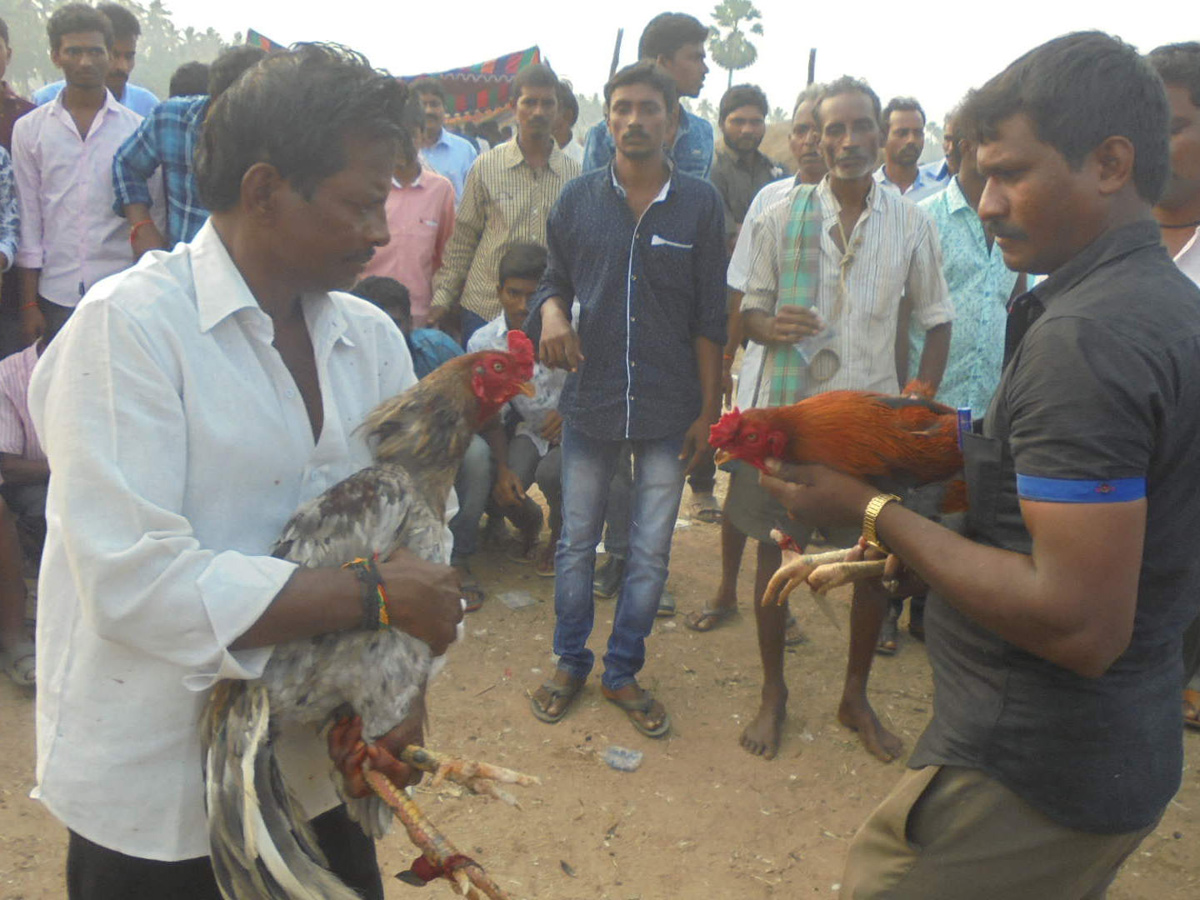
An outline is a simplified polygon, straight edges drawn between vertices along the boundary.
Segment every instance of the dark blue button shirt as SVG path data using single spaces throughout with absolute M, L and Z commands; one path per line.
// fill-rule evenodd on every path
M 550 297 L 579 302 L 578 332 L 585 360 L 564 384 L 559 409 L 567 423 L 597 439 L 649 440 L 682 434 L 700 414 L 702 398 L 694 342 L 700 336 L 722 347 L 725 341 L 726 316 L 724 219 L 721 196 L 709 182 L 675 171 L 661 194 L 637 221 L 610 166 L 576 178 L 564 187 L 546 225 L 550 263 L 531 305 L 526 331 L 536 346 L 541 337 L 541 307 Z

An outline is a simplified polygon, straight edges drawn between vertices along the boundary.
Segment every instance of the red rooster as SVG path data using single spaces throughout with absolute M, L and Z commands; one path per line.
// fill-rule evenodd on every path
M 364 740 L 375 741 L 424 708 L 426 685 L 437 664 L 427 644 L 394 627 L 375 630 L 354 629 L 276 645 L 262 677 L 256 681 L 220 681 L 210 696 L 203 723 L 210 842 L 214 869 L 223 895 L 230 900 L 350 900 L 357 895 L 327 870 L 305 823 L 299 818 L 275 756 L 274 739 L 285 722 L 318 728 L 352 713 L 362 718 Z M 524 333 L 508 334 L 509 352 L 485 351 L 450 360 L 408 390 L 373 409 L 363 427 L 371 443 L 375 462 L 300 507 L 284 528 L 273 554 L 307 567 L 334 567 L 375 554 L 384 560 L 402 546 L 426 560 L 448 563 L 450 552 L 444 522 L 447 499 L 467 447 L 478 428 L 519 392 L 532 393 L 533 347 Z M 375 770 L 366 777 L 379 796 L 346 799 L 349 812 L 371 837 L 381 835 L 395 810 L 426 860 L 413 868 L 425 878 L 445 874 L 461 895 L 498 898 L 506 896 L 471 859 L 461 855 L 425 821 L 405 795 Z M 440 758 L 421 747 L 408 747 L 403 761 L 480 790 L 502 796 L 494 781 L 529 784 L 535 779 L 491 767 Z
M 928 393 L 916 381 L 905 388 L 905 397 L 858 391 L 827 391 L 788 406 L 727 412 L 710 430 L 710 443 L 717 451 L 717 463 L 737 458 L 765 472 L 765 459 L 774 458 L 791 464 L 821 464 L 871 481 L 886 489 L 947 483 L 939 504 L 941 513 L 959 512 L 966 509 L 965 483 L 959 477 L 963 464 L 959 443 L 956 410 L 917 395 Z M 881 564 L 844 564 L 846 550 L 800 557 L 794 545 L 763 596 L 781 602 L 803 581 L 821 592 L 853 578 L 880 574 Z

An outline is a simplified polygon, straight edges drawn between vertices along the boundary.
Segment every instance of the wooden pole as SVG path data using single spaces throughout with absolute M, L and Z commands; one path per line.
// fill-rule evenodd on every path
M 624 29 L 619 27 L 616 38 L 611 62 L 609 78 L 615 75 L 619 65 L 620 51 L 622 43 Z
M 807 85 L 812 85 L 815 81 L 815 71 L 817 48 L 811 48 L 809 56 L 807 81 Z

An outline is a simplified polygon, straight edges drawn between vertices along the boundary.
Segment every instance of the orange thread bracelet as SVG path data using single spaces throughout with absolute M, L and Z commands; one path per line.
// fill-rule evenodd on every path
M 138 232 L 144 225 L 153 224 L 152 219 L 148 218 L 143 220 L 142 220 L 131 226 L 130 235 L 130 239 L 131 245 L 135 240 Z

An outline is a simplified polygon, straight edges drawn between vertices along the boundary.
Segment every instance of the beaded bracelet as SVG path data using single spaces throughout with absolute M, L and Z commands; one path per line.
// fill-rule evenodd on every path
M 350 568 L 363 586 L 362 603 L 362 620 L 361 627 L 367 630 L 376 630 L 390 626 L 390 620 L 387 608 L 387 594 L 376 564 L 377 553 L 368 558 L 358 558 L 344 565 L 343 568 Z

